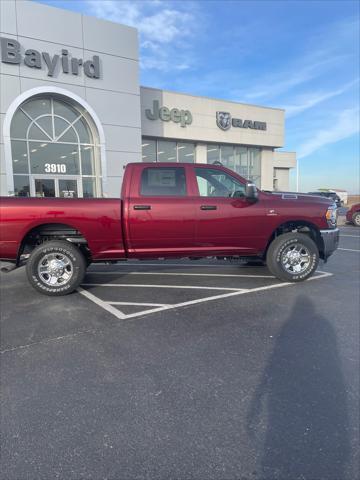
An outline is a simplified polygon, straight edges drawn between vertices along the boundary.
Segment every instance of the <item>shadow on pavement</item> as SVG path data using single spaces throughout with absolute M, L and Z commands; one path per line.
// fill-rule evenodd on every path
M 350 444 L 348 436 L 348 415 L 345 386 L 337 346 L 336 335 L 333 328 L 328 320 L 316 313 L 314 305 L 308 297 L 302 296 L 297 300 L 290 316 L 281 329 L 272 354 L 253 397 L 247 417 L 248 432 L 252 436 L 260 430 L 261 424 L 267 424 L 261 464 L 261 478 L 268 480 L 342 480 L 344 476 L 344 469 L 350 454 Z

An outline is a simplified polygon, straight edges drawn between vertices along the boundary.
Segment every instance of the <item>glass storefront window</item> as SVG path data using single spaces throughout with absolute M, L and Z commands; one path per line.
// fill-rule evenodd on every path
M 35 191 L 36 197 L 55 197 L 55 180 L 53 179 L 35 179 Z
M 217 145 L 208 145 L 207 148 L 207 163 L 212 164 L 215 162 L 219 162 L 220 160 L 220 147 Z
M 70 106 L 68 105 L 64 105 L 64 103 L 57 101 L 54 100 L 53 105 L 54 111 L 54 115 L 61 117 L 65 119 L 71 123 L 73 123 L 80 115 L 79 111 L 78 111 L 74 109 Z
M 61 198 L 78 198 L 77 182 L 76 180 L 68 179 L 62 179 L 60 180 L 59 181 L 59 194 Z
M 234 170 L 234 147 L 232 146 L 221 146 L 221 163 L 228 168 Z
M 95 126 L 82 107 L 78 108 L 66 101 L 62 101 L 57 97 L 33 97 L 21 105 L 14 115 L 11 125 L 11 145 L 15 195 L 23 195 L 28 194 L 40 196 L 47 196 L 62 195 L 66 197 L 71 195 L 78 196 L 81 192 L 81 177 L 85 175 L 95 177 L 84 180 L 83 189 L 84 196 L 95 196 L 96 191 L 100 193 L 100 186 L 96 179 L 101 177 L 99 140 Z M 29 178 L 21 174 L 30 174 Z
M 207 163 L 211 164 L 215 161 L 220 161 L 224 166 L 233 170 L 243 177 L 254 182 L 259 188 L 261 184 L 261 150 L 260 148 L 231 145 L 214 146 L 209 144 L 207 147 Z
M 259 148 L 249 148 L 249 180 L 252 180 L 258 187 L 260 186 L 261 170 L 261 152 Z
M 88 178 L 84 177 L 82 181 L 83 191 L 83 197 L 86 198 L 92 198 L 96 196 L 95 193 L 95 179 L 93 178 Z
M 24 141 L 12 140 L 11 142 L 12 150 L 13 172 L 17 174 L 24 173 L 29 173 L 28 160 L 27 147 L 27 143 Z
M 36 124 L 42 129 L 43 133 L 44 133 L 48 135 L 48 140 L 50 140 L 54 137 L 53 126 L 52 117 L 50 116 L 45 116 L 41 117 L 36 120 Z M 35 139 L 30 136 L 28 137 L 34 139 Z
M 81 156 L 82 174 L 85 175 L 94 175 L 96 174 L 95 169 L 95 147 L 94 147 L 90 145 L 81 145 L 80 150 Z
M 142 161 L 147 162 L 156 162 L 156 141 L 154 140 L 147 139 L 143 139 L 142 144 Z
M 235 167 L 234 169 L 237 173 L 245 178 L 247 178 L 248 174 L 248 149 L 245 147 L 241 147 L 237 146 L 236 148 L 235 146 Z
M 169 140 L 155 140 L 146 138 L 142 138 L 142 161 L 147 162 L 169 162 L 192 163 L 196 162 L 196 147 L 194 143 L 188 142 L 177 142 Z
M 12 120 L 10 131 L 11 138 L 26 138 L 27 132 L 27 130 L 32 121 L 23 111 L 19 110 L 14 114 L 13 121 Z
M 47 174 L 70 175 L 76 175 L 80 174 L 79 157 L 79 150 L 77 146 L 71 144 L 49 143 L 40 144 L 37 142 L 29 142 L 30 166 L 32 174 Z M 41 145 L 45 145 L 42 149 Z
M 160 162 L 176 162 L 176 142 L 170 141 L 157 141 L 157 161 Z
M 32 99 L 21 106 L 21 109 L 24 111 L 33 119 L 42 115 L 50 115 L 51 113 L 51 100 L 46 98 L 34 98 L 36 99 Z
M 44 141 L 48 141 L 49 139 L 48 135 L 37 125 L 34 122 L 30 127 L 28 131 L 28 138 L 34 140 Z
M 80 144 L 81 143 L 92 143 L 90 136 L 90 131 L 88 126 L 84 119 L 85 118 L 81 118 L 74 123 L 74 127 L 79 137 Z
M 260 188 L 261 182 L 261 149 L 259 148 L 234 145 L 227 145 L 207 144 L 207 163 L 211 164 L 219 162 L 228 168 L 234 171 L 243 177 L 252 181 Z M 146 162 L 169 162 L 192 163 L 196 163 L 196 144 L 189 142 L 179 142 L 168 140 L 162 140 L 142 138 L 142 160 Z
M 30 185 L 29 178 L 28 176 L 20 175 L 15 175 L 14 178 L 14 192 L 15 196 L 22 196 L 29 197 L 30 195 Z
M 195 144 L 191 143 L 179 142 L 177 145 L 178 158 L 178 162 L 185 163 L 194 163 L 195 161 Z

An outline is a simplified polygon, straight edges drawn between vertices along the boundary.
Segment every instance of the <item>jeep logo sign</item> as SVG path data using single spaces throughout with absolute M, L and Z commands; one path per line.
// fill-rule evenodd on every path
M 67 74 L 78 75 L 80 66 L 83 66 L 84 73 L 87 77 L 96 79 L 100 78 L 100 61 L 99 56 L 94 55 L 92 59 L 84 62 L 83 60 L 74 57 L 70 58 L 68 50 L 62 49 L 61 54 L 61 58 L 57 53 L 51 57 L 49 53 L 45 52 L 40 53 L 39 51 L 32 49 L 28 49 L 25 51 L 23 60 L 20 52 L 21 46 L 17 40 L 8 38 L 0 38 L 1 60 L 3 63 L 14 64 L 19 64 L 23 61 L 27 67 L 41 69 L 44 61 L 47 69 L 47 75 L 51 77 L 53 76 L 58 65 L 60 64 L 63 73 Z
M 150 120 L 157 120 L 159 119 L 163 121 L 167 122 L 171 120 L 175 123 L 180 123 L 181 127 L 186 127 L 186 125 L 190 125 L 192 122 L 192 113 L 188 110 L 179 110 L 178 108 L 174 108 L 170 110 L 169 108 L 163 106 L 159 108 L 159 101 L 155 100 L 153 102 L 153 111 L 150 109 L 145 109 L 145 116 Z
M 249 120 L 244 120 L 235 118 L 231 118 L 231 114 L 228 112 L 217 111 L 216 114 L 216 123 L 218 127 L 225 131 L 231 127 L 242 128 L 247 128 L 257 130 L 266 130 L 267 126 L 266 122 L 255 121 Z

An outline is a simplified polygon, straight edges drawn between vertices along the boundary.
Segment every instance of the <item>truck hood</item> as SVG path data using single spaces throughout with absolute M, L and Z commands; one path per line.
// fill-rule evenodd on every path
M 299 201 L 311 204 L 323 205 L 326 206 L 332 205 L 336 202 L 330 199 L 325 197 L 307 194 L 303 193 L 291 192 L 278 192 L 262 191 L 268 198 L 272 198 L 277 200 L 292 201 Z

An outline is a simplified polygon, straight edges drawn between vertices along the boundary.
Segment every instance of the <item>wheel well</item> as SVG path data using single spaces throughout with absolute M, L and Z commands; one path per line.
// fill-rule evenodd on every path
M 315 225 L 309 222 L 298 220 L 300 221 L 289 221 L 282 224 L 275 229 L 270 238 L 268 242 L 264 254 L 265 258 L 268 249 L 272 241 L 277 237 L 285 233 L 293 232 L 297 232 L 307 234 L 314 241 L 318 248 L 321 259 L 323 254 L 324 248 L 323 241 L 319 229 Z
M 54 240 L 65 240 L 77 246 L 82 252 L 87 260 L 91 260 L 91 254 L 87 244 L 86 238 L 82 234 L 82 233 L 70 225 L 59 223 L 48 223 L 46 224 L 38 225 L 29 231 L 24 237 L 21 243 L 18 254 L 18 263 L 20 260 L 21 255 L 27 255 L 31 253 L 31 251 L 39 245 L 47 241 Z

